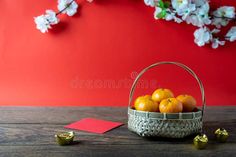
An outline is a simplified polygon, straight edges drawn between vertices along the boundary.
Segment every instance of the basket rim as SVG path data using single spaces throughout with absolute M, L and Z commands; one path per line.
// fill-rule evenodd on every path
M 154 112 L 140 111 L 130 108 L 128 108 L 128 115 L 132 115 L 141 117 L 146 118 L 158 119 L 165 120 L 169 119 L 172 120 L 176 119 L 174 120 L 186 119 L 184 120 L 191 119 L 198 119 L 202 118 L 202 111 L 201 109 L 197 109 L 199 110 L 195 112 L 188 112 L 172 113 L 166 113 Z

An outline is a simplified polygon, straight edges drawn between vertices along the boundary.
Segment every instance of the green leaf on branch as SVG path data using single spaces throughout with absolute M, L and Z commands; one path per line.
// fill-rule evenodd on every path
M 160 0 L 158 6 L 163 9 L 165 8 L 165 9 L 169 8 L 170 4 L 170 2 L 168 1 L 162 2 L 164 1 Z
M 168 2 L 167 0 L 165 3 L 164 1 L 164 6 L 165 8 L 169 8 L 170 4 L 169 0 Z
M 159 2 L 159 7 L 163 9 L 164 8 L 165 8 L 164 2 L 161 0 Z
M 161 18 L 165 18 L 165 17 L 167 13 L 166 9 L 170 6 L 170 2 L 166 1 L 167 2 L 163 2 L 163 0 L 159 0 L 158 5 L 158 7 L 162 9 L 162 11 L 155 16 L 159 19 Z
M 166 14 L 166 9 L 163 9 L 160 13 L 155 16 L 159 19 L 164 18 L 165 18 Z

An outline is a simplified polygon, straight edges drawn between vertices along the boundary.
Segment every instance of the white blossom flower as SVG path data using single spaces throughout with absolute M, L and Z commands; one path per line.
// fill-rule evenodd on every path
M 204 45 L 209 43 L 212 42 L 211 46 L 215 49 L 219 47 L 219 45 L 224 45 L 225 43 L 225 41 L 222 41 L 217 38 L 215 38 L 214 39 L 213 34 L 219 33 L 221 31 L 217 29 L 213 29 L 211 32 L 207 27 L 202 27 L 198 29 L 194 32 L 195 41 L 194 39 L 194 42 L 199 46 L 204 46 Z
M 52 10 L 46 10 L 46 12 L 45 16 L 47 20 L 48 20 L 50 24 L 55 24 L 59 23 L 59 19 L 57 18 L 56 13 Z
M 144 0 L 144 3 L 148 6 L 154 7 L 157 1 L 158 2 L 157 0 Z
M 189 25 L 190 23 L 193 24 L 194 26 L 203 27 L 205 25 L 209 25 L 211 23 L 211 19 L 210 21 L 208 14 L 209 14 L 209 5 L 210 4 L 206 3 L 200 7 L 198 7 L 194 13 L 194 15 L 188 16 L 186 19 L 186 21 Z
M 50 24 L 47 20 L 45 16 L 46 15 L 43 15 L 35 17 L 34 16 L 34 20 L 36 24 L 36 28 L 38 29 L 43 33 L 47 32 L 49 28 L 51 28 Z
M 61 11 L 63 13 L 67 14 L 68 16 L 72 16 L 77 12 L 78 4 L 73 0 L 58 0 L 58 6 L 57 6 L 59 11 Z
M 207 43 L 209 43 L 212 39 L 212 34 L 208 28 L 206 27 L 202 27 L 198 29 L 194 32 L 195 41 L 194 39 L 194 42 L 199 46 L 203 46 Z
M 217 9 L 217 10 L 213 12 L 213 15 L 218 17 L 222 17 L 233 18 L 235 17 L 235 8 L 230 6 L 224 6 Z
M 190 3 L 190 0 L 171 0 L 172 7 L 177 11 L 177 13 L 181 12 L 187 8 L 188 8 L 188 4 Z
M 51 28 L 51 25 L 57 24 L 59 21 L 60 20 L 56 17 L 56 13 L 54 11 L 50 10 L 46 10 L 46 14 L 45 15 L 41 15 L 37 17 L 34 18 L 34 20 L 36 24 L 36 28 L 40 30 L 43 34 L 44 33 L 49 31 L 47 30 Z
M 196 8 L 195 4 L 189 4 L 189 5 L 182 13 L 178 13 L 181 14 L 183 20 L 185 20 L 190 17 L 191 17 L 191 15 L 196 9 Z
M 209 13 L 209 4 L 207 0 L 172 0 L 172 6 L 176 11 L 178 15 L 182 17 L 182 20 L 186 21 L 186 23 L 190 24 L 190 23 L 194 25 L 195 26 L 202 27 L 202 26 L 210 24 L 211 22 L 208 15 Z
M 209 3 L 208 0 L 193 0 L 192 2 L 197 6 L 195 7 L 199 7 L 205 4 L 205 3 Z
M 226 35 L 226 39 L 232 42 L 236 40 L 236 26 L 235 26 L 231 28 Z
M 180 23 L 183 21 L 175 15 L 176 14 L 172 12 L 168 9 L 167 8 L 167 13 L 165 17 L 165 20 L 168 21 L 174 20 L 175 22 Z
M 221 41 L 217 38 L 214 38 L 211 40 L 212 44 L 212 48 L 216 49 L 216 47 L 217 49 L 219 45 L 223 46 L 225 43 L 225 41 Z
M 222 27 L 220 26 L 225 26 L 229 23 L 228 19 L 226 19 L 214 17 L 212 20 L 212 25 L 214 25 L 218 28 Z
M 224 6 L 222 7 L 221 7 L 214 11 L 213 14 L 214 17 L 212 21 L 212 24 L 219 28 L 222 26 L 226 26 L 229 23 L 230 19 L 235 18 L 235 9 L 234 7 Z

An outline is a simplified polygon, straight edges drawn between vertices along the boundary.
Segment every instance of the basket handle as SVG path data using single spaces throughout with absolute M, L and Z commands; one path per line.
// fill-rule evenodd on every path
M 203 118 L 204 109 L 205 111 L 206 102 L 204 88 L 202 82 L 194 72 L 190 68 L 185 65 L 181 63 L 175 62 L 164 61 L 162 62 L 158 62 L 151 65 L 142 70 L 137 76 L 133 83 L 130 91 L 129 100 L 129 107 L 130 109 L 133 97 L 134 91 L 138 81 L 142 75 L 150 69 L 157 66 L 165 64 L 170 64 L 178 66 L 184 69 L 185 70 L 194 77 L 197 81 L 200 88 L 202 99 L 202 116 Z

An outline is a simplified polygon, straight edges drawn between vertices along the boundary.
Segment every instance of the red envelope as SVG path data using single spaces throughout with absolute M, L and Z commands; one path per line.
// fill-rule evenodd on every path
M 110 130 L 120 126 L 124 124 L 122 123 L 109 121 L 97 119 L 91 118 L 84 118 L 79 121 L 72 123 L 64 127 L 66 128 L 79 130 L 102 134 Z

